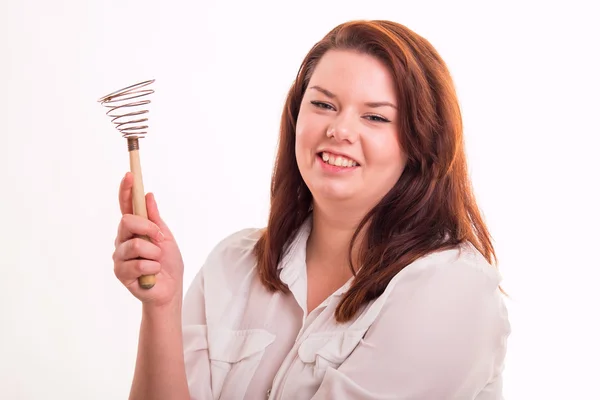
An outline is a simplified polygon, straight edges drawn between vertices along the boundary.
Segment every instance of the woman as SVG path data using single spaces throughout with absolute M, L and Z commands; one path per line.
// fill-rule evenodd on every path
M 127 173 L 120 187 L 121 220 L 114 255 L 116 276 L 144 304 L 138 354 L 131 399 L 502 399 L 502 371 L 510 327 L 501 294 L 493 247 L 470 187 L 462 134 L 461 116 L 453 84 L 443 60 L 427 41 L 402 25 L 387 21 L 354 21 L 337 26 L 309 51 L 289 92 L 282 117 L 278 155 L 272 179 L 270 215 L 266 229 L 246 229 L 224 238 L 212 251 L 184 297 L 182 286 L 183 262 L 172 233 L 160 216 L 152 193 L 147 195 L 148 220 L 131 215 L 131 175 Z M 141 274 L 157 274 L 157 283 L 151 290 L 141 290 L 136 281 Z M 152 242 L 135 239 L 133 235 L 148 235 Z

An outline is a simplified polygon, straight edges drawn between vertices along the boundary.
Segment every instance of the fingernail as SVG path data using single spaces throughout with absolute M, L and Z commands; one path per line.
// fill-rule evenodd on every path
M 160 242 L 164 241 L 165 237 L 163 233 L 159 230 L 158 233 L 157 237 L 157 241 Z

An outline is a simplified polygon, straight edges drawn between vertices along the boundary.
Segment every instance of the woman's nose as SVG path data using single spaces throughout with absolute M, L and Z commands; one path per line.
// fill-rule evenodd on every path
M 340 117 L 328 128 L 327 132 L 327 136 L 335 139 L 340 142 L 346 141 L 350 143 L 355 143 L 357 136 L 357 129 L 352 122 L 349 117 Z

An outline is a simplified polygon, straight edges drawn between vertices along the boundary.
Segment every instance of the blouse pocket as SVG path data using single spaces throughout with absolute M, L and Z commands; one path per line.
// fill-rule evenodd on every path
M 367 329 L 363 330 L 352 330 L 343 332 L 317 333 L 309 335 L 300 346 L 298 350 L 298 356 L 303 363 L 313 368 L 313 376 L 319 380 L 323 379 L 327 368 L 331 368 L 336 369 L 346 360 L 362 339 Z
M 275 335 L 263 329 L 233 330 L 221 328 L 208 331 L 208 347 L 210 363 L 212 392 L 214 399 L 240 399 L 244 397 L 248 386 L 264 354 L 265 350 L 275 339 Z

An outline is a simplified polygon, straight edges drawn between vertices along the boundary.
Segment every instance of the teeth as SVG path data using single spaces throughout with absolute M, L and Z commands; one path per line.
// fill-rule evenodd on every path
M 324 151 L 321 155 L 323 161 L 331 165 L 334 165 L 340 167 L 354 167 L 358 165 L 356 162 L 350 159 L 346 158 L 342 156 L 335 156 L 329 153 L 325 152 Z

